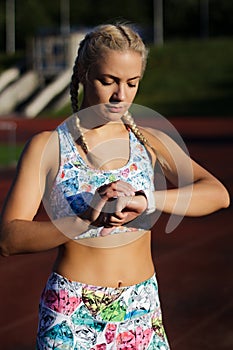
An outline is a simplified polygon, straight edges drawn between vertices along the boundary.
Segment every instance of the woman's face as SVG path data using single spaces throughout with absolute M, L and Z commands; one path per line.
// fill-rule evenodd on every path
M 137 92 L 142 70 L 142 59 L 140 54 L 131 50 L 122 52 L 113 50 L 107 50 L 100 58 L 98 63 L 92 66 L 84 83 L 84 96 L 82 105 L 82 109 L 87 107 L 96 106 L 97 112 L 102 114 L 102 118 L 109 121 L 115 121 L 120 119 L 121 117 L 129 107 L 133 101 Z

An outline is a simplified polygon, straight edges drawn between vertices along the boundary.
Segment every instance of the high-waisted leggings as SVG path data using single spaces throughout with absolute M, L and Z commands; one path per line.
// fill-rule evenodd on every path
M 118 288 L 95 286 L 72 281 L 54 272 L 53 272 L 49 278 L 41 297 L 40 304 L 38 333 L 37 338 L 37 350 L 48 349 L 85 350 L 124 350 L 128 349 L 141 350 L 169 350 L 169 347 L 162 322 L 161 310 L 159 301 L 157 281 L 155 275 L 147 280 L 132 286 Z

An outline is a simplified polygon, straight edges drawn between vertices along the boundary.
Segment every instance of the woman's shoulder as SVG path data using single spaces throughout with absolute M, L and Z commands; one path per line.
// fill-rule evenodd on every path
M 159 152 L 163 153 L 164 151 L 164 146 L 166 149 L 166 145 L 171 141 L 171 138 L 164 132 L 158 129 L 156 129 L 148 127 L 139 127 L 140 132 L 141 132 L 147 141 L 147 142 L 151 147 Z
M 162 166 L 166 169 L 172 169 L 170 168 L 174 166 L 174 155 L 179 153 L 180 155 L 180 148 L 177 143 L 173 140 L 173 138 L 163 131 L 158 129 L 146 127 L 141 127 L 139 128 L 141 132 L 146 139 L 149 145 L 153 150 L 156 154 L 157 158 Z
M 147 138 L 149 142 L 154 143 L 159 143 L 168 139 L 169 137 L 165 132 L 158 129 L 153 128 L 149 127 L 141 127 L 140 125 L 139 129 L 143 135 Z
M 25 146 L 21 155 L 20 162 L 21 163 L 27 162 L 28 163 L 33 161 L 34 165 L 38 160 L 39 163 L 43 159 L 45 160 L 49 156 L 56 150 L 58 145 L 58 140 L 57 133 L 54 129 L 53 131 L 43 131 L 38 133 L 34 135 L 29 139 L 25 145 Z
M 56 129 L 54 130 L 50 130 L 42 131 L 38 133 L 33 135 L 28 141 L 27 144 L 31 146 L 32 147 L 40 147 L 45 145 L 49 142 L 53 142 L 57 140 L 58 140 L 58 134 Z

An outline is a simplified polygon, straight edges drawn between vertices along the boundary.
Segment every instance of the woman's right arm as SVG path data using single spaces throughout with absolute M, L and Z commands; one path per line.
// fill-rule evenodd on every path
M 8 195 L 1 215 L 0 236 L 0 251 L 1 255 L 6 256 L 15 254 L 36 252 L 51 249 L 67 242 L 70 238 L 63 233 L 67 228 L 71 228 L 70 235 L 74 234 L 73 230 L 77 234 L 85 231 L 88 227 L 88 223 L 75 216 L 74 217 L 61 219 L 53 222 L 47 221 L 38 222 L 33 220 L 39 208 L 46 186 L 47 177 L 51 168 L 51 161 L 56 162 L 56 156 L 59 163 L 59 154 L 56 133 L 44 132 L 33 137 L 25 148 L 18 166 L 16 176 Z

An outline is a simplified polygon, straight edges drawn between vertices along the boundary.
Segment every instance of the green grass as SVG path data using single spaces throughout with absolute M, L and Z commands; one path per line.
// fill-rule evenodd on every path
M 15 165 L 19 158 L 21 153 L 24 146 L 22 145 L 16 145 L 4 144 L 0 144 L 0 163 L 1 167 Z
M 233 115 L 233 106 L 232 102 L 233 92 L 233 39 L 214 39 L 207 41 L 200 41 L 202 40 L 168 42 L 161 48 L 151 47 L 150 52 L 147 69 L 141 84 L 139 93 L 135 100 L 135 103 L 151 108 L 166 116 L 189 116 L 193 115 L 204 116 L 212 116 Z

